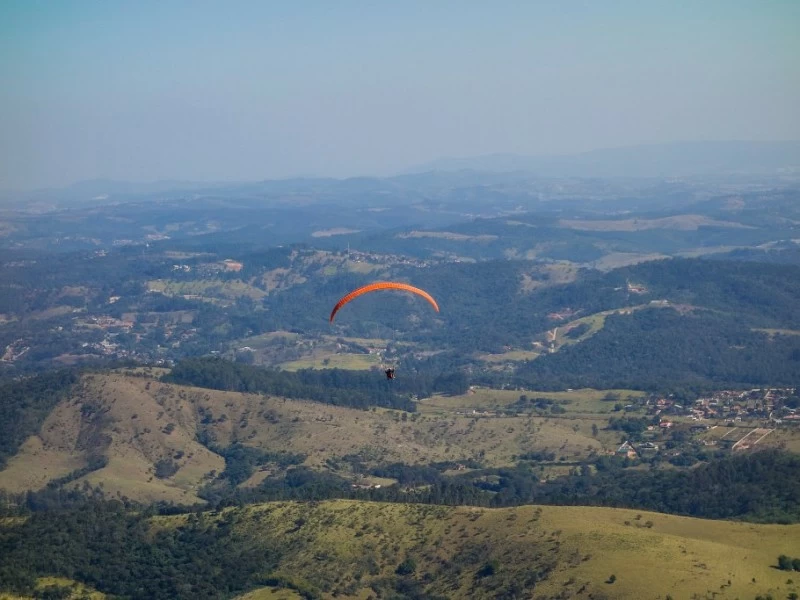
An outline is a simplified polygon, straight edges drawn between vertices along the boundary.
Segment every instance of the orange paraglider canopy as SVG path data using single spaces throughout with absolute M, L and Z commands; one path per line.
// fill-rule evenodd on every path
M 407 284 L 394 282 L 379 282 L 364 286 L 353 291 L 346 295 L 337 302 L 330 315 L 330 322 L 333 322 L 336 313 L 346 304 L 355 298 L 367 293 L 380 290 L 392 289 L 411 292 L 425 298 L 434 308 L 439 313 L 439 306 L 433 297 L 422 289 Z

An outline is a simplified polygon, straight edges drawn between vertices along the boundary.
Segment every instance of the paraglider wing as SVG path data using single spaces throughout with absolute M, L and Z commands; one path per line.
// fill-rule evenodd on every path
M 337 312 L 346 304 L 355 298 L 367 293 L 380 290 L 392 289 L 406 291 L 416 294 L 426 299 L 434 308 L 439 313 L 439 306 L 433 297 L 422 289 L 407 284 L 394 282 L 380 282 L 367 285 L 357 289 L 351 292 L 339 300 L 333 309 L 330 315 L 330 322 L 332 323 Z

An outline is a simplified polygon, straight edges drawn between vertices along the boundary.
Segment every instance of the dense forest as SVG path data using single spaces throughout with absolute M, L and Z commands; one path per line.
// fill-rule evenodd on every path
M 148 519 L 152 512 L 129 513 L 122 502 L 87 501 L 81 505 L 64 511 L 35 513 L 20 526 L 0 528 L 0 589 L 26 594 L 33 593 L 36 576 L 57 575 L 81 581 L 107 593 L 122 597 L 162 599 L 218 598 L 261 582 L 259 575 L 273 569 L 280 559 L 281 549 L 267 537 L 255 544 L 238 536 L 227 519 L 217 523 L 206 521 L 202 515 L 190 517 L 186 526 L 152 532 Z

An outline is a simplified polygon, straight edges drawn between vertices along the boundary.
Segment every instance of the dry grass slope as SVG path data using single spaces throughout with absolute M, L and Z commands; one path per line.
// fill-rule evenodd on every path
M 451 400 L 438 398 L 420 405 L 421 413 L 409 415 L 398 411 L 379 409 L 366 411 L 296 400 L 164 384 L 152 379 L 112 373 L 85 376 L 74 397 L 59 404 L 46 420 L 38 435 L 30 437 L 0 476 L 0 487 L 13 491 L 39 489 L 52 480 L 85 466 L 92 457 L 106 456 L 108 465 L 75 481 L 72 485 L 102 485 L 107 495 L 146 501 L 198 502 L 197 489 L 225 468 L 224 459 L 196 441 L 199 432 L 205 432 L 222 448 L 236 442 L 270 451 L 287 451 L 307 455 L 306 465 L 323 470 L 327 459 L 358 453 L 370 464 L 388 462 L 421 463 L 478 458 L 488 466 L 510 465 L 517 454 L 546 449 L 572 461 L 602 447 L 584 426 L 576 431 L 574 422 L 534 417 L 478 418 L 435 410 L 432 404 Z M 173 476 L 161 479 L 154 475 L 157 462 L 174 459 L 179 468 Z

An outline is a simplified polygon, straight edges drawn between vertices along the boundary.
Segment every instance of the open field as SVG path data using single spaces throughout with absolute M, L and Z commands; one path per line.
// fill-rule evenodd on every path
M 747 248 L 746 246 L 724 245 L 720 245 L 716 246 L 712 246 L 693 248 L 675 253 L 675 256 L 690 258 L 705 256 L 713 254 L 724 253 L 731 252 L 738 249 Z
M 454 396 L 436 396 L 419 401 L 418 410 L 422 413 L 443 413 L 470 410 L 483 411 L 501 410 L 517 402 L 522 394 L 530 398 L 544 398 L 559 402 L 566 411 L 563 416 L 592 415 L 605 415 L 612 412 L 615 402 L 643 396 L 644 392 L 632 390 L 605 390 L 583 389 L 559 392 L 528 390 L 521 391 L 513 390 L 499 390 L 487 388 L 473 387 L 467 394 Z M 611 396 L 613 400 L 603 400 Z
M 229 281 L 215 280 L 176 281 L 160 279 L 147 282 L 148 290 L 170 296 L 194 296 L 206 300 L 235 299 L 241 297 L 246 297 L 256 300 L 262 299 L 267 293 L 240 280 Z
M 775 428 L 761 428 L 756 424 L 739 424 L 735 426 L 720 425 L 713 426 L 706 432 L 699 435 L 698 439 L 718 442 L 721 440 L 735 444 L 743 440 L 747 443 L 757 442 L 756 448 L 781 448 L 791 452 L 800 453 L 800 426 L 794 426 Z
M 776 429 L 768 436 L 759 442 L 758 447 L 780 447 L 792 452 L 800 453 L 800 426 L 795 426 L 788 428 L 782 428 Z
M 293 371 L 311 368 L 316 369 L 335 368 L 353 370 L 367 370 L 374 367 L 379 367 L 381 363 L 380 357 L 375 354 L 356 354 L 319 352 L 313 356 L 286 362 L 281 364 L 280 367 L 288 371 Z
M 695 519 L 640 511 L 603 508 L 536 506 L 494 509 L 330 501 L 315 504 L 282 502 L 225 510 L 218 519 L 230 513 L 238 533 L 256 540 L 266 535 L 286 551 L 273 576 L 285 578 L 324 597 L 364 598 L 394 581 L 397 565 L 411 558 L 414 571 L 402 577 L 422 585 L 427 593 L 456 598 L 494 598 L 501 596 L 548 598 L 557 596 L 641 600 L 672 598 L 751 598 L 762 593 L 781 599 L 800 588 L 800 583 L 787 583 L 787 573 L 774 568 L 779 554 L 796 555 L 800 526 L 759 525 Z M 185 522 L 186 516 L 155 517 L 155 527 L 175 527 Z
M 311 236 L 315 238 L 323 237 L 327 237 L 357 233 L 361 231 L 357 229 L 351 229 L 339 227 L 340 228 L 333 228 L 324 230 L 320 230 L 312 232 Z
M 706 435 L 709 437 L 716 438 L 720 440 L 725 440 L 729 442 L 737 442 L 750 433 L 753 429 L 753 427 L 730 427 L 720 426 L 710 430 Z
M 328 342 L 335 343 L 341 340 L 348 343 L 353 343 L 372 347 L 385 348 L 390 340 L 385 338 L 364 338 L 339 336 L 323 335 L 322 338 Z M 394 342 L 398 345 L 409 345 L 403 342 Z
M 384 265 L 374 264 L 362 261 L 355 261 L 347 260 L 345 266 L 346 270 L 352 272 L 362 274 L 366 274 L 385 269 Z
M 469 235 L 444 231 L 412 231 L 408 233 L 397 234 L 395 237 L 400 239 L 419 238 L 433 238 L 444 239 L 452 241 L 461 241 L 484 242 L 492 241 L 498 239 L 498 236 L 489 234 Z
M 310 340 L 304 339 L 297 334 L 285 332 L 277 332 L 235 340 L 228 345 L 231 352 L 254 351 L 253 363 L 278 367 L 290 371 L 309 368 L 316 369 L 330 369 L 367 370 L 381 365 L 381 355 L 390 343 L 397 347 L 408 348 L 413 347 L 414 343 L 375 338 L 363 338 L 323 335 Z M 371 355 L 367 350 L 373 351 Z
M 560 326 L 554 328 L 552 336 L 549 336 L 547 341 L 551 343 L 555 352 L 564 346 L 579 343 L 587 339 L 599 331 L 605 326 L 605 317 L 616 311 L 606 311 L 577 319 Z M 583 325 L 588 325 L 588 329 L 580 335 L 574 338 L 567 335 L 571 329 Z
M 667 255 L 652 253 L 634 253 L 612 252 L 590 263 L 591 267 L 603 271 L 609 271 L 618 268 L 638 264 L 644 262 L 669 258 Z
M 259 344 L 268 343 L 278 339 L 296 340 L 300 338 L 300 334 L 286 331 L 275 331 L 237 340 L 235 343 L 241 345 L 248 345 L 254 347 L 259 347 Z
M 490 363 L 519 362 L 536 359 L 540 354 L 540 352 L 520 350 L 513 350 L 504 353 L 494 354 L 485 353 L 477 356 L 478 359 L 484 362 Z
M 644 309 L 657 307 L 664 308 L 670 307 L 670 304 L 656 304 L 643 304 L 605 311 L 596 313 L 579 318 L 557 326 L 548 332 L 546 342 L 551 345 L 556 352 L 565 346 L 579 343 L 587 339 L 598 332 L 604 327 L 606 317 L 613 314 L 629 314 L 635 311 Z M 575 338 L 568 335 L 569 331 L 581 325 L 588 325 L 588 329 Z
M 761 428 L 755 428 L 742 437 L 733 445 L 732 450 L 745 450 L 756 446 L 767 436 L 774 431 L 773 429 Z
M 521 280 L 521 292 L 528 293 L 549 286 L 569 283 L 577 279 L 579 267 L 573 263 L 566 261 L 558 261 L 548 264 L 538 265 L 534 273 L 523 273 Z M 507 252 L 507 257 L 512 258 L 517 257 L 517 250 Z

